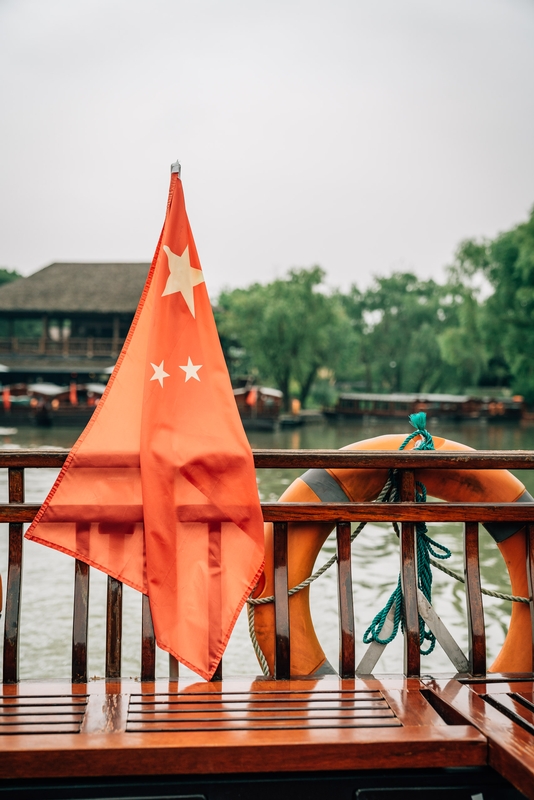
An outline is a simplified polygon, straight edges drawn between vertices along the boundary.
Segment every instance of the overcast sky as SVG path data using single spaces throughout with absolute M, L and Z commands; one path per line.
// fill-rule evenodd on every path
M 29 274 L 53 261 L 151 260 L 163 221 L 171 162 L 179 158 L 190 220 L 212 297 L 222 288 L 269 281 L 293 266 L 322 265 L 332 286 L 367 285 L 373 275 L 404 269 L 440 279 L 461 238 L 491 236 L 525 219 L 534 201 L 534 0 L 175 0 L 0 0 L 0 265 Z

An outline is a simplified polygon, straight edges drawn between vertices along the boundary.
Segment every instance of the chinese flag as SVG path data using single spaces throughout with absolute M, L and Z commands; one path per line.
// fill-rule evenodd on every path
M 157 643 L 207 680 L 215 671 L 242 606 L 260 576 L 263 566 L 263 524 L 251 451 L 243 431 L 220 345 L 205 282 L 187 217 L 180 175 L 173 171 L 164 227 L 135 317 L 107 389 L 92 418 L 72 450 L 52 490 L 26 534 L 28 538 L 70 554 L 149 596 Z

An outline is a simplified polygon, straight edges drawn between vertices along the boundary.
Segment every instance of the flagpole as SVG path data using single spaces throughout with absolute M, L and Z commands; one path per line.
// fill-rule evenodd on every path
M 171 174 L 177 173 L 179 178 L 181 175 L 181 165 L 180 163 L 177 159 L 175 162 L 171 164 Z

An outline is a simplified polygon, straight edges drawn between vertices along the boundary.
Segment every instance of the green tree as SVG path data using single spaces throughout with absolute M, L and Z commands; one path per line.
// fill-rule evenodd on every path
M 328 295 L 321 289 L 325 274 L 319 266 L 308 269 L 291 269 L 286 278 L 276 280 L 266 285 L 255 284 L 249 288 L 222 292 L 217 303 L 217 321 L 221 338 L 235 348 L 245 348 L 249 369 L 257 371 L 264 381 L 272 381 L 283 392 L 285 405 L 288 409 L 293 385 L 304 408 L 318 370 L 322 367 L 334 371 L 350 342 L 352 329 L 337 295 Z
M 369 391 L 386 392 L 430 392 L 445 388 L 449 390 L 454 370 L 442 359 L 440 347 L 440 335 L 457 320 L 458 297 L 450 292 L 450 286 L 437 284 L 434 280 L 422 281 L 411 273 L 394 272 L 390 277 L 377 277 L 369 289 L 362 293 L 354 286 L 345 300 L 345 307 L 359 335 L 359 356 L 364 367 L 365 383 Z
M 492 292 L 482 305 L 480 316 L 482 335 L 489 370 L 494 373 L 498 381 L 508 374 L 512 388 L 516 393 L 524 395 L 529 402 L 534 402 L 534 208 L 528 220 L 501 234 L 492 240 L 467 240 L 460 245 L 452 272 L 459 283 L 466 283 L 483 275 L 487 280 Z
M 457 322 L 438 335 L 438 344 L 443 361 L 454 370 L 453 388 L 457 391 L 461 391 L 479 384 L 480 380 L 487 370 L 489 362 L 484 342 L 483 323 L 483 311 L 475 295 L 468 287 L 462 285 L 455 288 L 455 296 L 457 300 Z

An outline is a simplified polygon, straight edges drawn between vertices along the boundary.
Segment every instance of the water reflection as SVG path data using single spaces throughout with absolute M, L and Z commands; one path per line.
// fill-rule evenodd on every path
M 69 557 L 31 542 L 25 542 L 21 643 L 22 678 L 68 678 L 70 670 L 70 645 L 72 617 L 73 565 Z M 353 567 L 358 650 L 358 661 L 362 653 L 361 636 L 375 614 L 387 600 L 396 583 L 398 572 L 398 542 L 390 526 L 373 524 L 366 527 L 353 545 Z M 404 427 L 393 421 L 361 422 L 312 425 L 274 432 L 249 432 L 250 444 L 256 448 L 338 448 L 352 442 L 387 433 L 410 432 L 408 423 Z M 429 420 L 429 429 L 432 433 L 467 444 L 477 449 L 511 449 L 534 450 L 534 426 L 471 422 L 457 423 Z M 314 623 L 325 652 L 333 664 L 338 663 L 338 628 L 335 566 L 312 587 L 311 600 Z M 464 590 L 462 585 L 435 570 L 434 575 L 434 605 L 462 648 L 467 646 Z M 91 569 L 89 675 L 103 676 L 104 661 L 106 576 Z M 140 667 L 140 596 L 132 590 L 125 589 L 124 622 L 123 675 L 138 675 Z M 246 621 L 242 614 L 225 655 L 225 673 L 238 675 L 257 673 L 257 664 L 248 640 Z M 5 441 L 5 446 L 31 447 L 72 446 L 78 433 L 72 429 L 47 429 L 25 428 Z M 499 553 L 491 538 L 481 529 L 481 568 L 483 586 L 502 591 L 509 591 L 506 572 Z M 491 660 L 500 649 L 509 619 L 511 604 L 485 597 L 488 655 Z M 274 501 L 301 470 L 258 470 L 258 484 L 262 500 Z M 462 572 L 461 525 L 437 524 L 431 526 L 430 534 L 452 550 L 451 568 Z M 52 470 L 27 470 L 27 501 L 41 502 L 52 484 L 56 473 Z M 400 637 L 387 648 L 376 672 L 399 672 L 402 666 L 402 641 Z M 425 672 L 449 670 L 449 662 L 437 645 L 435 652 L 422 660 Z M 0 569 L 5 579 L 7 566 L 7 526 L 2 526 L 0 538 Z M 332 537 L 325 544 L 318 560 L 318 566 L 335 552 Z M 167 656 L 158 650 L 157 674 L 167 675 Z M 0 470 L 0 497 L 7 501 L 7 474 Z M 530 492 L 534 495 L 534 474 L 518 473 Z

